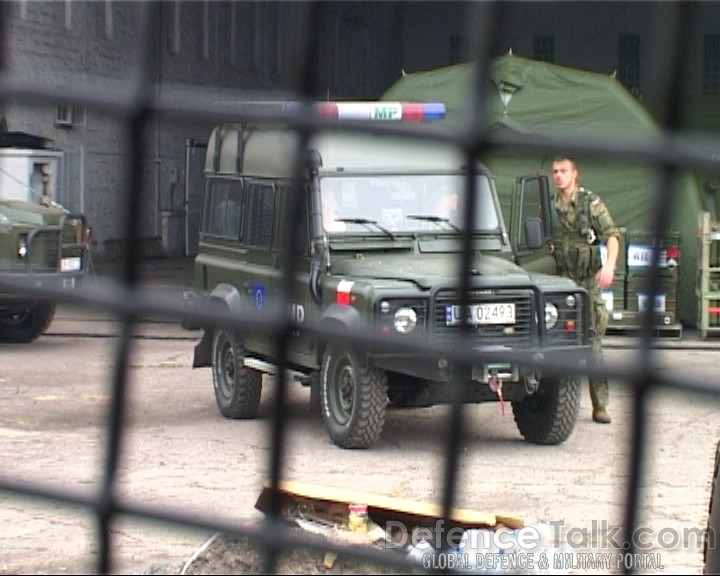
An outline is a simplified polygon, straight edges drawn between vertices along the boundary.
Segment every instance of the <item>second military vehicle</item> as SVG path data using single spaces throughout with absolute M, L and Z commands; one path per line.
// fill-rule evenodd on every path
M 12 152 L 13 162 L 3 162 L 0 166 L 0 281 L 6 286 L 0 286 L 0 342 L 29 343 L 46 331 L 53 319 L 56 307 L 54 301 L 41 299 L 29 294 L 27 287 L 63 290 L 74 289 L 88 272 L 90 259 L 89 232 L 85 215 L 73 214 L 55 202 L 47 189 L 48 179 L 51 175 L 36 164 L 33 176 L 38 175 L 37 185 L 31 178 L 22 179 L 29 174 L 14 174 L 11 169 L 26 155 L 29 160 L 46 152 L 44 139 L 21 133 L 0 133 L 0 147 L 5 152 Z

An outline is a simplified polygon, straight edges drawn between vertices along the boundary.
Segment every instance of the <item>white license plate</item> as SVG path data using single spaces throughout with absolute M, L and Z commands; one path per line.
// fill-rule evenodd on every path
M 65 272 L 74 271 L 79 271 L 81 268 L 81 257 L 68 257 L 61 259 L 61 271 Z
M 470 325 L 516 324 L 515 307 L 515 303 L 491 303 L 489 304 L 471 304 L 466 308 L 468 321 Z M 460 313 L 461 307 L 458 305 L 448 305 L 446 308 L 446 326 L 452 326 L 462 324 L 461 314 Z

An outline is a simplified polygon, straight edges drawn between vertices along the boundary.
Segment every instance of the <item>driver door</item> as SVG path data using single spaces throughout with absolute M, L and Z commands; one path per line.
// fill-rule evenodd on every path
M 552 218 L 553 210 L 548 177 L 542 174 L 517 177 L 513 185 L 510 230 L 511 242 L 514 251 L 516 263 L 529 271 L 556 274 L 557 268 L 554 257 L 550 254 L 549 245 L 552 238 Z M 540 219 L 544 241 L 540 248 L 531 248 L 526 237 L 526 224 L 528 219 Z

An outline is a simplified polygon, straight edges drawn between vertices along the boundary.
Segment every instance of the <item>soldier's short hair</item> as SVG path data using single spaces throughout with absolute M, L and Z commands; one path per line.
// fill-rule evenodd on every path
M 566 154 L 559 153 L 554 156 L 553 162 L 570 161 L 572 164 L 575 168 L 576 164 L 574 157 L 571 156 Z

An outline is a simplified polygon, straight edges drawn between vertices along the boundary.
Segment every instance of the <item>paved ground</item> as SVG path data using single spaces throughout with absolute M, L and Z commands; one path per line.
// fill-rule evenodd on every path
M 270 446 L 268 434 L 276 385 L 270 377 L 265 380 L 260 417 L 254 421 L 228 421 L 218 415 L 208 369 L 192 370 L 189 363 L 196 336 L 169 322 L 142 322 L 130 365 L 129 423 L 117 485 L 121 495 L 139 502 L 223 518 L 258 519 L 254 504 L 267 474 Z M 581 538 L 611 536 L 623 520 L 629 463 L 633 456 L 628 440 L 632 422 L 632 397 L 626 381 L 611 382 L 612 426 L 598 426 L 589 420 L 589 397 L 583 393 L 580 418 L 573 436 L 560 447 L 536 447 L 521 440 L 510 413 L 502 416 L 495 405 L 467 406 L 467 434 L 462 445 L 457 497 L 464 507 L 520 516 L 531 522 L 561 522 Z M 30 347 L 0 347 L 0 447 L 2 473 L 86 491 L 98 488 L 105 447 L 106 418 L 118 323 L 109 316 L 62 307 L 48 334 Z M 706 525 L 709 488 L 715 445 L 720 434 L 717 401 L 678 392 L 658 391 L 649 404 L 648 452 L 640 505 L 640 522 L 665 568 L 648 573 L 702 573 L 702 556 L 695 540 L 670 547 L 657 543 L 658 534 L 695 536 Z M 440 499 L 447 408 L 390 411 L 382 441 L 370 451 L 341 451 L 329 441 L 320 421 L 307 412 L 308 390 L 293 385 L 288 400 L 292 416 L 283 471 L 284 478 L 340 488 L 359 488 L 368 492 L 423 501 Z M 0 573 L 82 573 L 94 569 L 97 552 L 95 525 L 89 514 L 4 495 L 0 506 Z M 208 538 L 207 533 L 121 519 L 112 529 L 115 573 L 176 573 Z M 672 375 L 716 382 L 715 341 L 702 342 L 686 333 L 680 342 L 668 342 L 654 359 Z M 176 294 L 192 280 L 188 261 L 153 261 L 141 263 L 147 284 Z M 237 573 L 244 551 L 226 544 L 206 561 L 207 573 Z M 608 361 L 620 366 L 635 363 L 634 339 L 608 338 Z M 101 264 L 95 268 L 106 276 L 118 268 Z M 618 572 L 616 554 L 611 572 Z
M 169 323 L 145 323 L 133 345 L 126 431 L 117 486 L 119 495 L 134 502 L 195 515 L 235 520 L 258 519 L 254 504 L 267 477 L 275 381 L 266 377 L 258 420 L 233 422 L 218 415 L 208 369 L 191 370 L 190 359 L 194 342 Z M 591 423 L 588 394 L 582 393 L 580 418 L 571 439 L 557 447 L 539 447 L 522 441 L 509 409 L 503 417 L 497 405 L 468 406 L 465 410 L 467 429 L 461 446 L 457 498 L 463 507 L 525 518 L 529 522 L 562 522 L 562 529 L 587 542 L 612 536 L 623 522 L 631 449 L 628 441 L 632 420 L 632 397 L 626 382 L 611 383 L 612 426 Z M 61 312 L 50 333 L 30 347 L 0 347 L 0 455 L 2 474 L 89 493 L 99 487 L 106 446 L 106 420 L 117 341 L 117 324 L 105 319 L 83 319 Z M 320 420 L 309 412 L 308 391 L 297 385 L 289 387 L 284 479 L 427 502 L 439 502 L 442 487 L 447 407 L 390 411 L 381 441 L 369 451 L 340 450 L 330 442 Z M 656 542 L 659 534 L 696 537 L 707 521 L 709 489 L 715 445 L 719 436 L 718 403 L 693 395 L 658 390 L 650 400 L 646 469 L 639 510 L 645 536 L 665 568 L 649 572 L 701 574 L 703 558 L 696 539 L 663 547 Z M 83 573 L 94 570 L 97 556 L 96 527 L 91 514 L 4 494 L 0 503 L 0 573 Z M 113 525 L 113 573 L 176 573 L 211 534 L 122 518 Z M 670 350 L 660 354 L 661 367 L 671 369 L 678 359 L 696 366 L 695 378 L 712 373 L 712 351 Z M 226 544 L 223 550 L 214 549 L 207 573 L 237 573 L 247 550 Z M 633 349 L 610 349 L 607 360 L 619 364 L 633 362 Z M 611 572 L 618 572 L 615 553 Z M 308 564 L 302 564 L 297 573 L 307 572 Z M 580 574 L 588 571 L 576 568 L 568 571 Z

